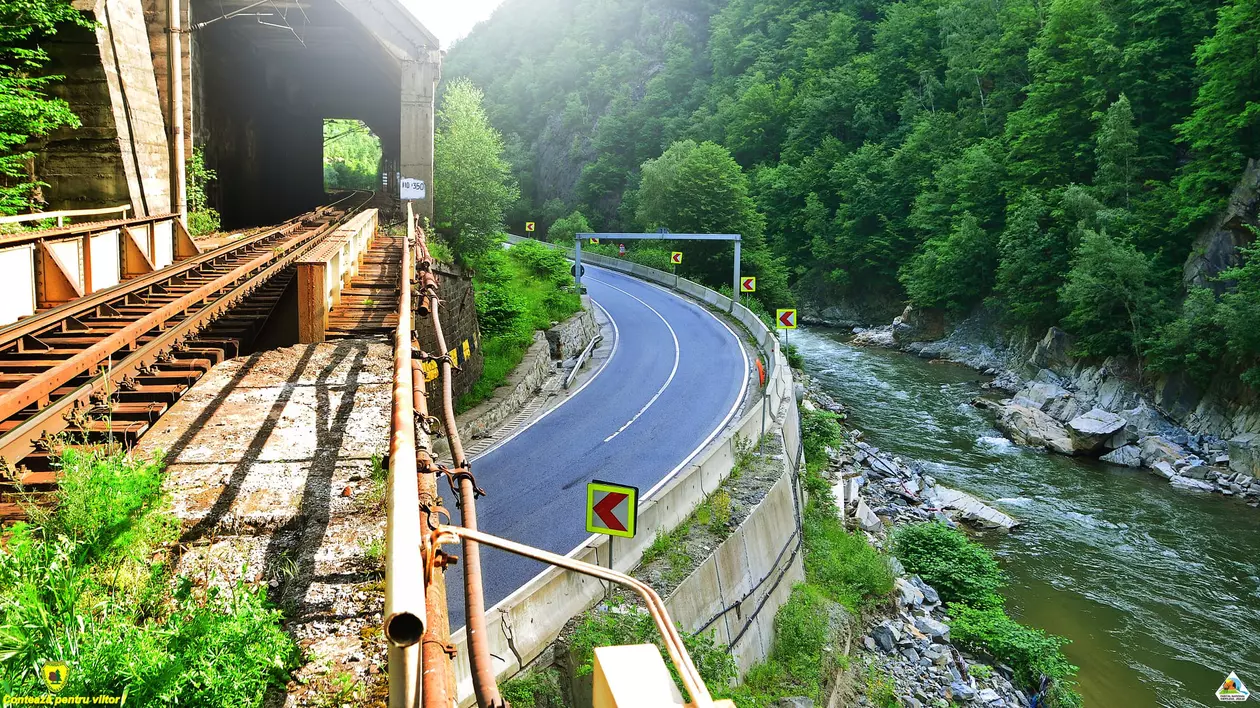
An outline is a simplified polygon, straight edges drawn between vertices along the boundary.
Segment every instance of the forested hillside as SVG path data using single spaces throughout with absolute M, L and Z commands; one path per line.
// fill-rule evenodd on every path
M 550 223 L 577 210 L 598 230 L 740 230 L 749 239 L 745 267 L 765 280 L 760 297 L 771 308 L 793 298 L 817 301 L 882 293 L 961 314 L 986 301 L 1012 326 L 1038 331 L 1058 323 L 1077 336 L 1079 354 L 1137 354 L 1164 371 L 1187 369 L 1203 381 L 1223 365 L 1260 384 L 1260 253 L 1244 250 L 1220 281 L 1186 291 L 1181 273 L 1196 236 L 1222 206 L 1252 158 L 1260 158 L 1260 0 L 730 0 L 510 0 L 451 50 L 443 75 L 469 78 L 483 89 L 491 121 L 503 133 L 523 197 L 508 220 Z M 722 284 L 727 272 L 718 253 L 703 253 L 690 272 Z

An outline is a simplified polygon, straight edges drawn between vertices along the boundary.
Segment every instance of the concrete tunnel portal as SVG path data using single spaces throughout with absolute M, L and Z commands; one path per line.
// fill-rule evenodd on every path
M 203 149 L 207 165 L 219 175 L 210 190 L 210 202 L 219 208 L 225 229 L 277 222 L 317 206 L 324 197 L 323 168 L 323 119 L 351 118 L 363 121 L 381 139 L 383 190 L 397 198 L 397 176 L 415 177 L 431 185 L 433 88 L 438 77 L 438 41 L 400 4 L 377 0 L 265 0 L 191 0 L 192 143 Z

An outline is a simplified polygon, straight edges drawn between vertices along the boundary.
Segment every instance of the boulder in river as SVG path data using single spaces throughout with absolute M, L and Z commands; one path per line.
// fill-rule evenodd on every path
M 1014 441 L 1021 444 L 1046 447 L 1056 452 L 1068 455 L 1074 454 L 1075 448 L 1070 436 L 1064 426 L 1047 414 L 1035 408 L 1017 404 L 1007 404 L 1000 408 L 996 421 L 999 428 L 1011 436 Z
M 1140 467 L 1142 462 L 1140 448 L 1135 445 L 1130 444 L 1118 448 L 1101 457 L 1100 460 L 1114 464 L 1132 467 Z
M 1095 408 L 1067 422 L 1067 430 L 1077 452 L 1093 454 L 1102 451 L 1117 432 L 1124 429 L 1126 421 L 1117 415 L 1099 408 Z
M 982 502 L 973 496 L 961 491 L 938 486 L 935 489 L 934 503 L 938 506 L 959 511 L 961 518 L 977 526 L 984 528 L 997 528 L 1010 529 L 1019 524 L 1016 520 L 1000 511 Z
M 1215 486 L 1205 481 L 1184 476 L 1178 475 L 1173 477 L 1170 481 L 1172 485 L 1179 488 L 1210 492 L 1215 491 Z

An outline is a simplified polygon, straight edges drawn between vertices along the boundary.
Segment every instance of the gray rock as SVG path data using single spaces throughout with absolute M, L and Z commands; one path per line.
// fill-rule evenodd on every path
M 1051 327 L 1037 345 L 1029 359 L 1032 365 L 1042 369 L 1065 368 L 1070 365 L 1072 360 L 1069 354 L 1072 344 L 1071 337 L 1063 330 L 1057 327 Z
M 859 499 L 855 512 L 855 516 L 861 528 L 866 531 L 872 533 L 877 533 L 883 529 L 883 523 L 867 505 L 865 500 Z
M 930 617 L 917 617 L 914 621 L 914 627 L 921 632 L 934 640 L 938 640 L 942 642 L 948 642 L 949 638 L 949 626 Z
M 1070 455 L 1075 453 L 1075 447 L 1065 427 L 1047 414 L 1036 408 L 1012 403 L 1004 406 L 999 410 L 996 422 L 999 428 L 1008 434 L 1014 442 L 1026 445 L 1043 446 L 1060 453 Z
M 911 577 L 910 582 L 921 591 L 926 602 L 930 604 L 936 604 L 940 602 L 940 597 L 936 590 L 925 582 L 917 575 Z
M 877 645 L 874 639 L 869 636 L 863 637 L 863 645 L 866 650 L 872 652 L 876 651 Z
M 1229 468 L 1235 472 L 1255 477 L 1260 475 L 1260 433 L 1248 433 L 1237 436 L 1228 441 L 1229 459 Z
M 1194 465 L 1190 466 L 1182 466 L 1179 470 L 1180 475 L 1188 478 L 1200 480 L 1207 480 L 1212 471 L 1208 468 L 1201 465 Z
M 901 649 L 902 656 L 912 663 L 918 663 L 920 659 L 918 652 L 914 649 L 910 647 L 906 647 Z
M 1171 480 L 1177 476 L 1176 472 L 1168 462 L 1160 460 L 1151 468 L 1153 474 L 1157 474 L 1167 480 Z
M 1017 521 L 1008 515 L 982 502 L 973 496 L 961 491 L 937 486 L 935 499 L 936 505 L 945 508 L 958 510 L 964 520 L 983 528 L 997 528 L 1010 529 L 1018 525 Z
M 1211 492 L 1217 488 L 1212 484 L 1204 481 L 1178 475 L 1172 478 L 1170 481 L 1172 485 L 1179 488 L 1186 489 Z
M 1002 701 L 1001 697 L 996 690 L 989 688 L 984 688 L 977 692 L 976 696 L 976 700 L 986 705 Z
M 1143 438 L 1139 441 L 1142 462 L 1144 466 L 1152 467 L 1156 461 L 1162 460 L 1174 465 L 1178 459 L 1186 458 L 1186 451 L 1178 445 L 1158 435 L 1152 435 Z
M 901 577 L 895 578 L 895 585 L 898 592 L 898 601 L 902 606 L 911 607 L 923 604 L 925 597 L 924 593 L 917 586 Z
M 1239 265 L 1241 261 L 1240 247 L 1251 241 L 1243 225 L 1253 223 L 1260 198 L 1260 160 L 1249 159 L 1241 179 L 1235 186 L 1226 205 L 1197 236 L 1190 250 L 1190 256 L 1183 267 L 1183 283 L 1187 289 L 1193 286 L 1209 287 L 1220 293 L 1227 286 L 1215 277 L 1226 268 Z
M 889 568 L 894 576 L 901 576 L 905 574 L 905 570 L 903 564 L 894 556 L 889 556 L 888 561 Z
M 949 687 L 949 692 L 954 699 L 969 702 L 975 699 L 977 693 L 975 689 L 961 681 L 953 681 Z
M 887 653 L 893 653 L 899 638 L 892 628 L 886 625 L 878 625 L 871 631 L 871 636 L 878 648 Z
M 1094 408 L 1087 412 L 1074 418 L 1067 423 L 1067 430 L 1077 452 L 1086 453 L 1095 453 L 1101 451 L 1109 440 L 1117 432 L 1125 428 L 1126 421 L 1115 414 L 1099 408 Z
M 1102 456 L 1100 460 L 1114 464 L 1132 467 L 1140 467 L 1142 462 L 1140 448 L 1130 444 L 1116 449 Z

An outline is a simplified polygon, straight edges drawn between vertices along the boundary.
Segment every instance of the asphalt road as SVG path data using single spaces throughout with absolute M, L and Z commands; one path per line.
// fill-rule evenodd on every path
M 527 429 L 472 460 L 474 475 L 488 495 L 476 501 L 480 530 L 562 554 L 567 554 L 587 539 L 584 509 L 586 483 L 593 479 L 638 486 L 644 500 L 689 461 L 734 418 L 748 380 L 750 363 L 737 336 L 705 308 L 660 288 L 618 273 L 588 266 L 583 281 L 590 296 L 614 322 L 614 342 L 607 337 L 601 347 L 614 347 L 611 355 L 582 388 Z M 486 607 L 492 607 L 546 568 L 543 564 L 491 548 L 481 547 Z M 464 626 L 461 562 L 446 572 L 451 630 Z M 444 484 L 445 503 L 457 524 L 460 516 Z

